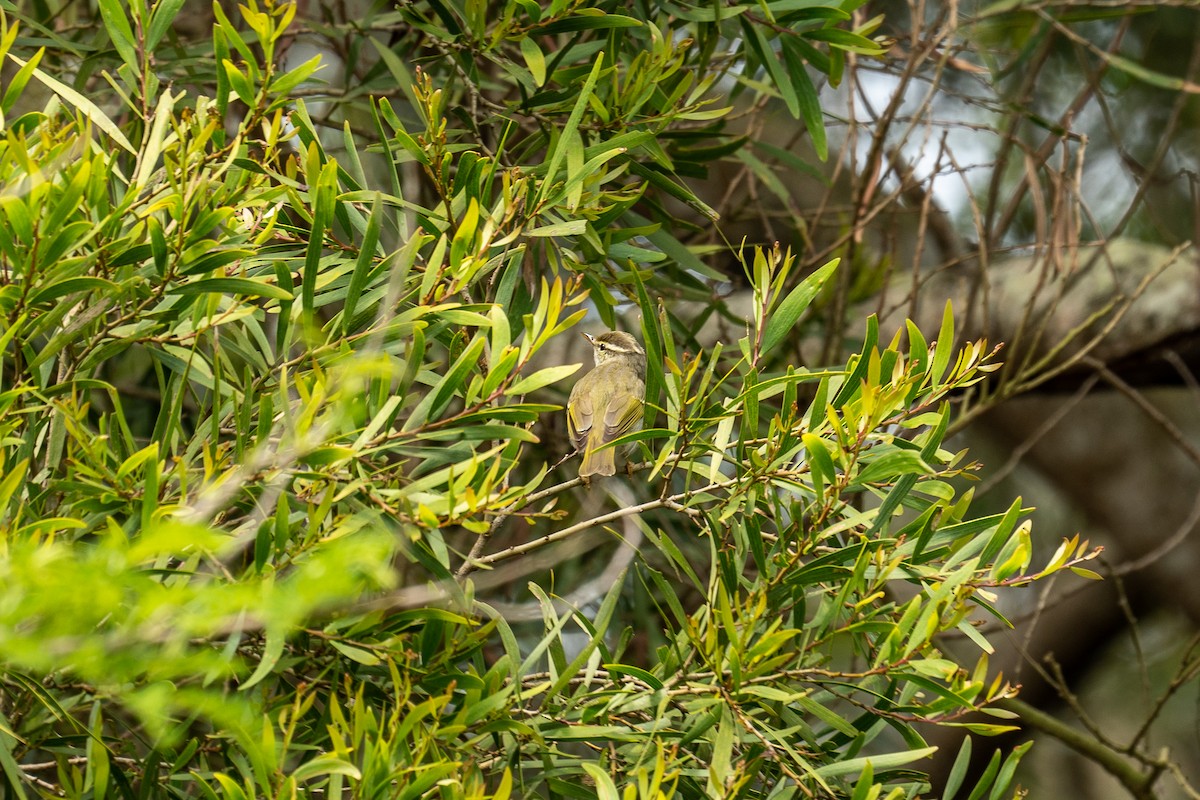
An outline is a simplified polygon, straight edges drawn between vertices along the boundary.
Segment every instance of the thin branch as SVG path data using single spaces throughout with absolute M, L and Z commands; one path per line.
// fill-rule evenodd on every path
M 1148 734 L 1150 727 L 1165 707 L 1167 703 L 1179 690 L 1188 685 L 1200 674 L 1200 657 L 1197 657 L 1197 650 L 1200 646 L 1200 633 L 1195 633 L 1192 638 L 1184 654 L 1182 662 L 1170 684 L 1162 693 L 1139 729 L 1130 741 L 1129 747 L 1132 752 Z
M 1017 714 L 1025 724 L 1055 738 L 1095 763 L 1117 779 L 1136 800 L 1155 800 L 1156 794 L 1152 787 L 1168 764 L 1158 762 L 1147 773 L 1141 770 L 1122 755 L 1091 736 L 1016 698 L 998 701 L 997 706 Z
M 456 578 L 461 580 L 477 568 L 483 550 L 492 535 L 514 514 L 524 510 L 545 499 L 581 485 L 585 483 L 582 478 L 576 477 L 531 494 L 524 498 L 520 505 L 515 505 L 496 516 L 486 531 L 478 536 L 466 558 L 456 573 Z M 630 474 L 652 467 L 651 461 L 628 465 L 627 469 Z M 576 454 L 570 452 L 547 471 L 552 472 Z
M 1125 396 L 1153 421 L 1194 464 L 1200 467 L 1200 449 L 1162 412 L 1131 386 L 1110 370 L 1105 364 L 1089 357 L 1084 359 L 1084 362 L 1095 369 L 1097 374 L 1115 389 Z
M 728 488 L 739 483 L 741 479 L 732 479 L 728 481 L 713 483 L 701 488 L 682 492 L 667 498 L 656 499 L 603 514 L 541 537 L 480 558 L 475 562 L 477 566 L 494 564 L 532 551 L 566 538 L 581 531 L 632 515 L 637 515 L 656 508 L 667 507 L 671 503 L 679 503 L 696 494 Z
M 1039 441 L 1047 435 L 1088 395 L 1099 379 L 1098 375 L 1094 374 L 1089 376 L 1072 396 L 1060 404 L 1038 427 L 1034 432 L 1013 448 L 1009 458 L 978 487 L 976 495 L 982 497 L 998 483 L 1010 474 Z

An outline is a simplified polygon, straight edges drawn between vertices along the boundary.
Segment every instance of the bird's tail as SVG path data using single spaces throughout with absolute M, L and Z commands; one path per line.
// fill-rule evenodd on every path
M 604 443 L 602 431 L 594 428 L 584 448 L 583 460 L 579 472 L 579 477 L 584 478 L 594 475 L 609 476 L 615 475 L 615 448 L 609 447 L 600 449 Z

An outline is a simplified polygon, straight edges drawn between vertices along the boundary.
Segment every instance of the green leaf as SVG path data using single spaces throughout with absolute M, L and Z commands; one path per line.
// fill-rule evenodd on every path
M 584 761 L 580 764 L 594 782 L 595 796 L 601 800 L 620 800 L 620 795 L 615 784 L 610 776 L 596 762 Z
M 796 45 L 794 38 L 784 36 L 782 40 L 782 50 L 791 75 L 794 80 L 800 114 L 811 137 L 814 150 L 821 161 L 826 161 L 828 157 L 828 146 L 823 114 L 816 89 L 809 75 L 802 55 Z
M 282 655 L 285 642 L 285 637 L 282 631 L 268 628 L 264 650 L 260 660 L 252 675 L 239 685 L 238 691 L 247 691 L 267 677 L 272 671 Z
M 989 761 L 987 766 L 982 774 L 978 779 L 974 788 L 968 797 L 968 800 L 981 800 L 988 789 L 991 786 L 1000 767 L 1001 759 L 1001 752 L 996 750 Z
M 88 724 L 88 735 L 85 747 L 85 752 L 87 759 L 87 773 L 84 780 L 94 787 L 94 800 L 105 800 L 110 783 L 111 768 L 110 753 L 104 742 L 104 728 L 103 705 L 99 700 L 93 701 Z
M 254 255 L 254 251 L 242 248 L 222 248 L 205 254 L 193 261 L 185 263 L 181 269 L 183 275 L 192 275 L 208 273 L 222 268 L 230 264 Z M 147 245 L 129 249 L 126 256 L 132 264 L 153 256 L 152 246 Z
M 604 57 L 602 52 L 596 59 L 592 69 L 580 90 L 572 111 L 561 131 L 556 143 L 548 157 L 546 174 L 538 190 L 535 206 L 544 201 L 553 184 L 560 165 L 565 157 L 567 146 L 576 134 L 586 108 L 604 64 Z
M 537 436 L 524 428 L 499 424 L 473 424 L 466 427 L 458 426 L 422 432 L 418 435 L 422 440 L 441 441 L 474 441 L 497 440 L 516 440 L 524 442 L 537 443 L 539 440 Z
M 382 661 L 377 655 L 370 651 L 344 643 L 335 639 L 331 639 L 330 644 L 337 650 L 354 662 L 368 666 L 375 666 Z
M 772 313 L 767 321 L 760 352 L 770 352 L 792 332 L 797 322 L 838 266 L 840 259 L 835 258 L 811 274 L 792 290 Z
M 45 48 L 39 48 L 28 61 L 18 71 L 11 79 L 3 94 L 3 98 L 0 102 L 0 125 L 3 125 L 3 113 L 7 113 L 22 93 L 24 89 L 45 52 Z M 12 34 L 16 34 L 16 26 L 9 29 Z
M 685 269 L 694 271 L 708 278 L 716 280 L 725 280 L 726 276 L 714 269 L 702 260 L 670 233 L 663 228 L 650 234 L 646 237 L 649 241 L 681 267 Z
M 657 165 L 640 163 L 631 159 L 625 163 L 631 172 L 645 179 L 654 187 L 665 192 L 676 199 L 689 205 L 702 213 L 710 219 L 715 220 L 721 218 L 717 211 L 706 203 L 694 192 L 681 184 L 679 177 L 675 174 L 668 175 L 663 173 Z
M 801 436 L 806 449 L 809 467 L 813 478 L 815 492 L 821 494 L 825 485 L 832 485 L 835 481 L 837 472 L 833 461 L 822 438 L 812 433 L 806 433 Z
M 867 320 L 867 329 L 860 354 L 850 362 L 854 367 L 845 378 L 838 392 L 833 401 L 835 408 L 842 408 L 862 391 L 862 382 L 867 374 L 878 339 L 878 317 L 873 313 Z
M 989 800 L 1001 800 L 1008 790 L 1020 761 L 1024 755 L 1033 745 L 1033 741 L 1026 741 L 1016 746 L 1005 760 L 1003 765 L 997 776 L 994 786 L 989 796 Z
M 328 754 L 322 754 L 298 766 L 290 774 L 291 779 L 299 783 L 319 777 L 329 775 L 339 775 L 349 777 L 355 780 L 361 780 L 363 774 L 354 764 L 344 759 Z M 333 640 L 332 644 L 337 648 L 340 643 Z
M 996 526 L 992 535 L 987 541 L 979 557 L 983 563 L 989 563 L 996 559 L 1001 550 L 1010 539 L 1010 535 L 1015 528 L 1024 510 L 1022 504 L 1021 498 L 1017 498 L 1011 504 Z
M 550 237 L 583 235 L 586 231 L 587 223 L 586 219 L 577 219 L 535 227 L 525 231 L 525 235 L 531 237 Z
M 280 287 L 257 279 L 233 277 L 202 279 L 174 286 L 167 290 L 166 294 L 192 295 L 209 293 L 263 297 L 280 300 L 293 300 L 293 295 Z
M 677 432 L 663 428 L 643 428 L 641 429 L 621 436 L 609 442 L 606 446 L 617 447 L 630 443 L 642 441 L 650 441 L 666 439 L 670 439 L 678 436 Z
M 0 519 L 4 519 L 9 504 L 18 486 L 24 485 L 25 477 L 29 463 L 29 459 L 23 459 L 10 468 L 4 476 L 0 478 Z
M 77 293 L 96 290 L 98 291 L 115 293 L 119 290 L 116 285 L 110 281 L 100 278 L 86 276 L 82 277 L 68 278 L 40 289 L 29 300 L 30 304 L 35 306 Z
M 859 731 L 850 722 L 839 715 L 833 710 L 808 696 L 800 696 L 793 701 L 806 712 L 823 721 L 833 729 L 852 737 L 859 735 Z
M 644 426 L 650 427 L 657 413 L 656 406 L 666 386 L 663 373 L 662 333 L 659 328 L 659 321 L 643 280 L 638 270 L 633 268 L 632 273 L 636 283 L 638 303 L 642 313 L 643 346 L 647 359 L 646 382 L 646 396 Z
M 480 215 L 479 202 L 473 197 L 468 200 L 467 208 L 462 218 L 457 224 L 451 243 L 450 254 L 450 268 L 457 270 L 461 268 L 465 259 L 474 253 L 476 237 L 479 225 Z
M 247 76 L 229 59 L 223 59 L 219 67 L 229 84 L 242 102 L 249 106 L 254 107 L 256 93 Z
M 742 17 L 739 21 L 748 42 L 761 64 L 765 67 L 771 78 L 772 84 L 778 91 L 793 118 L 801 117 L 799 99 L 789 75 L 789 69 L 776 57 L 774 50 L 758 24 Z
M 967 734 L 964 738 L 949 775 L 942 795 L 941 800 L 953 800 L 962 784 L 970 766 L 972 743 L 971 737 Z
M 461 391 L 465 384 L 466 375 L 477 366 L 486 342 L 486 337 L 477 334 L 448 371 L 420 402 L 404 425 L 403 430 L 412 430 L 422 425 L 428 420 L 432 419 L 436 420 L 457 391 Z
M 628 665 L 616 663 L 609 663 L 602 666 L 613 675 L 623 675 L 635 678 L 649 686 L 655 691 L 660 690 L 664 687 L 663 682 L 651 673 L 643 669 Z
M 535 30 L 540 35 L 552 35 L 560 33 L 569 33 L 590 30 L 601 30 L 619 28 L 641 27 L 645 24 L 640 20 L 626 16 L 611 14 L 594 13 L 585 15 L 583 14 L 553 21 L 539 26 Z
M 868 760 L 860 775 L 850 800 L 869 800 L 874 783 L 874 771 L 872 762 Z
M 804 38 L 825 42 L 836 48 L 864 55 L 879 55 L 883 54 L 883 48 L 877 43 L 858 34 L 839 28 L 821 28 L 813 30 L 806 31 L 801 34 Z
M 119 55 L 132 72 L 136 75 L 140 70 L 141 66 L 139 62 L 137 48 L 127 9 L 123 7 L 119 0 L 98 0 L 104 27 Z
M 131 153 L 136 154 L 137 150 L 133 147 L 117 125 L 93 103 L 77 91 L 38 69 L 34 67 L 33 76 L 64 100 L 76 108 L 121 147 Z M 11 54 L 7 56 L 21 66 L 25 66 L 27 62 Z
M 337 163 L 331 160 L 324 163 L 320 170 L 312 196 L 312 208 L 313 220 L 306 250 L 302 281 L 302 292 L 301 309 L 308 315 L 313 314 L 315 309 L 314 303 L 317 278 L 320 272 L 321 257 L 325 246 L 325 235 L 334 217 L 335 194 L 337 181 Z M 315 156 L 315 145 L 310 150 L 310 157 Z
M 298 86 L 311 78 L 322 66 L 322 58 L 319 54 L 305 62 L 274 79 L 267 90 L 272 94 L 279 96 L 280 100 L 276 100 L 276 104 L 281 101 L 288 102 L 287 95 Z
M 909 750 L 866 757 L 852 758 L 817 767 L 815 773 L 822 778 L 829 778 L 843 775 L 860 774 L 866 766 L 869 761 L 876 770 L 887 770 L 902 766 L 928 757 L 937 751 L 937 747 L 924 747 Z
M 521 378 L 505 391 L 505 395 L 521 395 L 529 393 L 567 377 L 575 373 L 581 368 L 582 364 L 576 363 L 559 366 L 544 368 L 526 377 Z
M 15 730 L 3 712 L 3 708 L 0 708 L 0 766 L 13 792 L 12 797 L 24 800 L 28 797 L 24 788 L 28 777 L 19 766 L 14 755 L 14 746 L 20 744 L 20 750 L 24 751 L 26 747 L 8 732 Z
M 954 349 L 954 320 L 951 302 L 948 298 L 944 307 L 941 326 L 934 346 L 935 348 L 930 374 L 931 380 L 934 386 L 939 386 L 947 368 Z
M 121 464 L 116 473 L 118 480 L 127 477 L 149 460 L 156 459 L 158 454 L 158 443 L 151 443 L 151 444 L 130 456 Z
M 147 30 L 145 46 L 148 52 L 154 51 L 175 20 L 186 0 L 157 0 L 154 7 Z
M 520 49 L 524 60 L 534 80 L 536 86 L 541 87 L 546 81 L 546 68 L 545 57 L 535 41 L 530 36 L 520 39 Z
M 381 196 L 376 192 L 368 218 L 367 225 L 351 277 L 344 301 L 342 324 L 343 335 L 348 335 L 351 331 L 355 311 L 373 265 L 379 240 L 381 221 Z

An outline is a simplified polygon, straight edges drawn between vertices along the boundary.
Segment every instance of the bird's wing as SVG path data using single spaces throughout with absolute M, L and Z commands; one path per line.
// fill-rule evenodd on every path
M 642 408 L 643 404 L 641 397 L 634 395 L 629 395 L 623 398 L 612 398 L 606 408 L 604 419 L 604 442 L 611 441 L 636 429 L 643 416 Z
M 576 451 L 582 451 L 593 426 L 593 412 L 590 394 L 586 392 L 582 392 L 572 395 L 569 401 L 567 419 L 570 437 Z

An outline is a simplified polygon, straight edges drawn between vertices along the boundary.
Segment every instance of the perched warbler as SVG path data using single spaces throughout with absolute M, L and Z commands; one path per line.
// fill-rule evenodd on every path
M 591 475 L 612 476 L 615 472 L 615 449 L 603 446 L 621 436 L 641 428 L 645 390 L 646 354 L 633 335 L 622 332 L 608 332 L 595 336 L 583 333 L 593 347 L 595 366 L 576 383 L 570 394 L 567 407 L 568 429 L 576 451 L 583 455 L 578 475 L 587 482 Z

